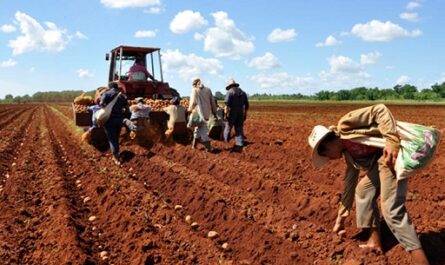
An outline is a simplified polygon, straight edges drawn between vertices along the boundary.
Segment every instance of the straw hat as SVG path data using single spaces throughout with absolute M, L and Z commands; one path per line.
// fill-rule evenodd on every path
M 230 79 L 227 84 L 226 89 L 227 90 L 228 90 L 233 86 L 239 87 L 239 84 L 237 83 L 236 82 L 234 79 Z
M 143 103 L 144 102 L 144 98 L 142 97 L 139 97 L 135 98 L 135 101 L 138 103 Z
M 312 150 L 312 160 L 315 167 L 320 168 L 331 160 L 327 157 L 319 155 L 318 150 L 317 152 L 318 147 L 324 138 L 332 131 L 327 128 L 324 126 L 320 125 L 316 125 L 313 129 L 311 133 L 308 138 L 309 145 L 311 146 Z

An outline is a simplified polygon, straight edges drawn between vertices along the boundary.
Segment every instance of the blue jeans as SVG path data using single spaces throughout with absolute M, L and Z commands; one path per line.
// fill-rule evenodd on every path
M 122 121 L 115 121 L 109 120 L 105 125 L 104 127 L 108 140 L 113 156 L 117 159 L 119 158 L 119 139 L 120 133 L 122 126 Z
M 230 141 L 230 136 L 232 127 L 235 127 L 235 144 L 238 146 L 243 146 L 244 144 L 244 134 L 243 129 L 244 119 L 244 115 L 241 111 L 240 113 L 231 113 L 225 125 L 224 136 L 225 143 Z

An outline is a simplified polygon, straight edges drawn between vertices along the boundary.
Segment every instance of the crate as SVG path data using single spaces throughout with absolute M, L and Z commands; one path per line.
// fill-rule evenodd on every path
M 88 126 L 92 126 L 92 113 L 90 112 L 75 112 L 74 109 L 74 104 L 72 104 L 73 112 L 74 119 L 75 125 L 80 126 L 84 126 L 84 127 Z

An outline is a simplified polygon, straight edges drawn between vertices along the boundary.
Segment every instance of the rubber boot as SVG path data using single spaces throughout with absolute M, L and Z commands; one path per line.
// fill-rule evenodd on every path
M 210 141 L 206 141 L 208 142 L 202 142 L 202 143 L 205 147 L 208 153 L 209 152 L 213 152 L 213 149 L 211 145 Z

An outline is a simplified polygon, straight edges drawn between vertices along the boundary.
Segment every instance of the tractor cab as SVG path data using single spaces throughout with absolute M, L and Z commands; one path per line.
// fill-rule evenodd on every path
M 106 59 L 110 62 L 108 82 L 116 82 L 122 92 L 126 94 L 128 99 L 133 99 L 137 97 L 156 99 L 171 99 L 176 93 L 176 91 L 172 90 L 167 82 L 164 82 L 162 68 L 160 50 L 159 48 L 125 46 L 120 46 L 115 48 L 109 53 L 106 54 Z M 130 69 L 136 62 L 145 67 L 148 72 L 152 75 L 154 80 L 139 75 L 137 79 L 129 75 Z

